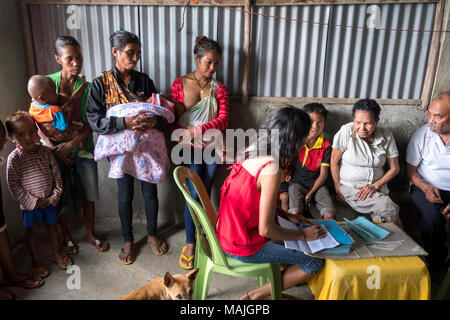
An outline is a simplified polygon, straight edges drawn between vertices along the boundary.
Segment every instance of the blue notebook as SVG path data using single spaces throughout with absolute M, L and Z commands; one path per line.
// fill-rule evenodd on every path
M 340 245 L 334 248 L 326 249 L 323 250 L 319 253 L 328 254 L 349 254 L 354 241 L 345 231 L 335 220 L 331 219 L 332 220 L 324 220 L 314 221 L 314 223 L 324 225 L 336 241 L 340 243 Z
M 369 242 L 383 240 L 390 232 L 380 227 L 365 218 L 366 217 L 361 216 L 351 221 L 345 218 L 344 219 L 351 230 L 359 235 L 360 237 Z

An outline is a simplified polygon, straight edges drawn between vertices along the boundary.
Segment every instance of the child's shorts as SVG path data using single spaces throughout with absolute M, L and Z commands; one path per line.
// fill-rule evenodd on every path
M 32 227 L 44 221 L 49 224 L 57 224 L 57 214 L 55 206 L 50 205 L 44 208 L 39 208 L 32 210 L 22 210 L 23 224 L 24 222 L 25 227 Z

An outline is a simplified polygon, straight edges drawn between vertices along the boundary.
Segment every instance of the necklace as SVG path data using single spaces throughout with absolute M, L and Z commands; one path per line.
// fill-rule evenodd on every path
M 207 80 L 206 84 L 202 87 L 198 79 L 196 78 L 195 73 L 196 72 L 192 72 L 193 76 L 201 90 L 200 89 L 200 94 L 202 95 L 204 94 L 204 90 L 203 90 L 208 84 L 210 80 L 211 79 Z

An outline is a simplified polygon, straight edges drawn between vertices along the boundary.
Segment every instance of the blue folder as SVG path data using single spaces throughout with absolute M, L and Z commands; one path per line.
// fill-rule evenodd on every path
M 340 245 L 334 248 L 326 249 L 319 252 L 322 254 L 349 254 L 354 241 L 345 231 L 335 220 L 331 219 L 332 220 L 324 220 L 314 221 L 314 223 L 324 225 L 330 233 Z
M 351 221 L 345 218 L 344 219 L 351 230 L 359 235 L 360 237 L 369 242 L 383 240 L 390 232 L 376 225 L 362 216 L 358 217 L 358 218 Z

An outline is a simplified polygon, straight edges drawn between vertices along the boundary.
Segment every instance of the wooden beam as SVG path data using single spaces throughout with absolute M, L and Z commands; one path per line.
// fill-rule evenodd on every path
M 187 1 L 185 0 L 24 0 L 29 4 L 63 4 L 70 5 L 74 4 L 79 5 L 142 5 L 165 6 L 185 6 Z M 215 0 L 199 0 L 197 4 L 190 2 L 190 6 L 212 6 L 216 5 L 237 6 L 243 6 L 243 0 L 227 0 L 223 1 Z
M 249 101 L 261 102 L 278 103 L 283 103 L 288 104 L 292 103 L 297 104 L 302 104 L 311 103 L 315 102 L 325 104 L 345 104 L 352 105 L 357 102 L 360 98 L 320 98 L 298 97 L 249 97 Z M 421 100 L 417 99 L 374 99 L 381 105 L 413 105 L 418 106 L 421 104 Z
M 252 3 L 253 6 L 274 6 L 297 5 L 321 5 L 354 4 L 369 4 L 406 3 L 435 3 L 440 0 L 278 0 L 254 0 Z M 177 6 L 183 6 L 186 4 L 186 0 L 24 0 L 29 4 L 60 4 L 99 5 L 144 5 Z M 203 6 L 217 5 L 222 6 L 243 6 L 246 0 L 199 0 L 197 4 L 193 4 L 192 0 L 190 5 Z
M 278 1 L 274 0 L 254 0 L 253 3 L 254 6 L 271 6 L 278 5 L 276 6 L 299 5 L 329 5 L 352 4 L 377 4 L 400 3 L 435 3 L 440 0 L 282 0 Z
M 244 41 L 243 45 L 244 61 L 244 65 L 242 85 L 242 104 L 248 104 L 249 88 L 249 83 L 250 61 L 250 45 L 251 27 L 250 25 L 251 21 L 250 12 L 249 14 L 251 4 L 251 0 L 246 0 L 244 11 L 248 11 L 244 15 Z
M 25 0 L 20 0 L 19 4 L 20 8 L 22 24 L 22 30 L 24 41 L 26 58 L 26 62 L 28 77 L 33 76 L 31 75 L 37 74 L 37 68 L 35 58 L 33 40 L 32 38 L 31 21 L 28 9 L 28 5 L 27 5 Z
M 421 98 L 421 104 L 422 108 L 427 109 L 430 102 L 433 88 L 435 80 L 440 49 L 441 41 L 441 32 L 433 32 L 430 49 L 428 57 L 428 61 L 427 66 Z M 436 7 L 434 25 L 433 30 L 441 30 L 443 25 L 443 17 L 445 6 L 444 0 L 440 0 Z

